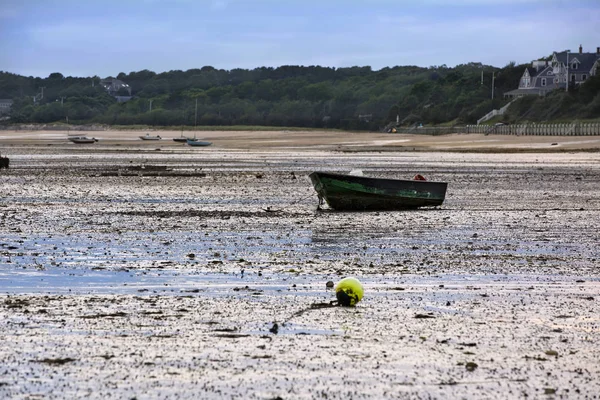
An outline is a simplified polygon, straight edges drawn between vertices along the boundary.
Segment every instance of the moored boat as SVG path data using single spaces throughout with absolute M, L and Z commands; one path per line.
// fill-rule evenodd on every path
M 86 136 L 70 136 L 69 135 L 68 140 L 74 143 L 81 144 L 95 143 L 99 140 L 95 138 L 90 138 Z
M 9 167 L 10 161 L 8 157 L 4 157 L 0 155 L 0 169 L 4 168 L 8 169 Z
M 143 136 L 139 136 L 140 139 L 145 140 L 161 140 L 161 136 L 159 135 L 150 135 L 149 133 L 145 133 L 147 134 Z
M 188 137 L 187 142 L 187 144 L 190 146 L 208 146 L 212 145 L 212 142 L 204 141 L 197 139 L 189 139 Z
M 320 204 L 324 201 L 332 208 L 336 210 L 354 210 L 358 211 L 375 210 L 396 210 L 415 209 L 421 207 L 441 205 L 445 198 L 447 183 L 443 182 L 431 182 L 417 178 L 412 180 L 405 180 L 374 178 L 360 176 L 330 173 L 317 171 L 310 174 L 309 176 L 318 195 Z
M 183 129 L 180 136 L 180 137 L 173 138 L 172 140 L 176 142 L 184 143 L 188 142 L 186 141 L 193 138 L 188 137 L 183 135 Z M 192 139 L 195 139 L 195 135 L 194 138 Z

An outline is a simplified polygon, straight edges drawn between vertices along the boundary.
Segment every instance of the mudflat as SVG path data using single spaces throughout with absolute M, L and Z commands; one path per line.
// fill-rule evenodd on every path
M 331 130 L 292 131 L 288 130 L 260 131 L 194 131 L 148 130 L 111 130 L 87 131 L 74 129 L 69 131 L 48 131 L 6 130 L 0 131 L 0 144 L 7 146 L 25 144 L 56 146 L 70 144 L 67 140 L 69 136 L 84 135 L 98 139 L 98 144 L 124 146 L 158 146 L 165 148 L 185 146 L 172 140 L 183 136 L 195 137 L 213 142 L 215 147 L 231 149 L 287 149 L 291 150 L 310 149 L 345 151 L 459 151 L 482 152 L 511 152 L 600 151 L 600 136 L 526 136 L 512 135 L 454 134 L 437 136 L 413 134 L 396 134 L 365 132 L 346 132 Z M 147 134 L 161 136 L 161 141 L 144 141 L 139 138 Z
M 95 144 L 69 144 L 62 132 L 0 132 L 0 153 L 10 157 L 10 169 L 0 169 L 0 398 L 239 398 L 243 399 L 500 398 L 592 398 L 600 392 L 600 249 L 600 137 L 534 137 L 467 135 L 430 136 L 329 132 L 205 132 L 197 136 L 213 142 L 211 147 L 193 148 L 170 140 L 181 132 L 160 133 L 164 140 L 150 143 L 137 139 L 143 132 L 84 132 L 99 139 Z M 317 209 L 317 196 L 306 175 L 315 170 L 346 172 L 361 168 L 366 176 L 407 179 L 418 173 L 430 180 L 449 182 L 446 200 L 441 207 L 411 211 L 356 213 Z M 361 280 L 366 297 L 354 307 L 332 306 L 335 294 L 325 283 L 348 276 Z

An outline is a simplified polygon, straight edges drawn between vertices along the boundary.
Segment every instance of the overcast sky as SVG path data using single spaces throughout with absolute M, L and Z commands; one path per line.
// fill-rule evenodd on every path
M 523 63 L 567 48 L 575 52 L 580 44 L 588 51 L 595 52 L 600 43 L 600 0 L 200 0 L 0 0 L 0 70 L 28 76 L 47 77 L 50 73 L 59 72 L 66 76 L 109 76 L 147 69 L 157 72 L 198 68 L 207 65 L 225 69 L 289 65 L 316 65 L 338 67 L 370 65 L 374 70 L 399 65 L 431 66 L 445 64 L 449 66 L 470 62 L 478 62 L 501 67 L 512 61 Z

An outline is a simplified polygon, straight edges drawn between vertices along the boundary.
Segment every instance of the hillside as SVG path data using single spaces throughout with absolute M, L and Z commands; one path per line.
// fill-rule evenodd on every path
M 369 67 L 333 68 L 314 66 L 287 66 L 268 68 L 221 70 L 210 67 L 180 71 L 157 73 L 146 70 L 116 76 L 131 87 L 133 99 L 120 104 L 101 86 L 99 77 L 66 77 L 56 72 L 45 78 L 26 77 L 0 71 L 0 98 L 14 99 L 10 123 L 48 123 L 62 121 L 73 123 L 96 123 L 114 125 L 194 126 L 239 125 L 282 126 L 377 130 L 399 117 L 402 126 L 418 123 L 429 125 L 449 123 L 470 124 L 492 109 L 506 104 L 502 94 L 517 87 L 525 65 L 509 64 L 502 69 L 472 63 L 449 68 L 444 65 L 431 67 L 401 66 L 374 71 Z M 561 118 L 597 118 L 600 103 L 598 79 L 591 79 L 584 87 L 571 93 L 555 93 L 543 99 L 527 98 L 515 102 L 506 118 L 512 122 L 526 120 L 537 121 Z M 494 100 L 491 99 L 492 71 L 495 76 Z M 127 95 L 128 91 L 121 89 L 118 95 Z M 39 97 L 34 105 L 34 96 Z
M 519 99 L 511 105 L 503 119 L 509 123 L 529 121 L 536 122 L 562 122 L 579 119 L 600 119 L 600 76 L 595 76 L 586 81 L 587 82 L 579 87 L 573 88 L 567 93 L 563 90 L 559 90 L 552 92 L 545 97 L 527 96 Z

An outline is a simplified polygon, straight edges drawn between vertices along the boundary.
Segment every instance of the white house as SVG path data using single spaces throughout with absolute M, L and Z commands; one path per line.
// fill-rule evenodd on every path
M 119 90 L 124 89 L 128 92 L 129 96 L 127 99 L 131 98 L 131 87 L 127 84 L 119 79 L 113 78 L 107 78 L 100 81 L 100 85 L 104 87 L 111 96 L 124 98 L 128 96 L 118 96 Z M 122 99 L 117 99 L 120 101 L 127 101 Z
M 531 67 L 526 68 L 521 78 L 518 89 L 513 90 L 505 93 L 504 97 L 520 97 L 526 95 L 535 95 L 544 96 L 549 92 L 556 89 L 565 89 L 568 81 L 568 85 L 578 85 L 586 81 L 590 77 L 595 75 L 600 68 L 600 47 L 598 47 L 595 53 L 583 53 L 583 49 L 580 45 L 578 53 L 573 53 L 566 51 L 558 53 L 554 52 L 551 59 L 546 61 L 533 61 Z
M 13 102 L 13 100 L 11 99 L 0 99 L 0 115 L 6 114 L 10 113 L 10 110 L 12 106 Z

